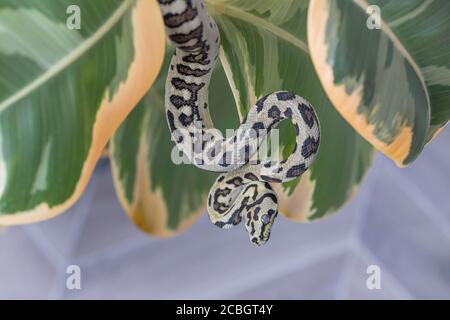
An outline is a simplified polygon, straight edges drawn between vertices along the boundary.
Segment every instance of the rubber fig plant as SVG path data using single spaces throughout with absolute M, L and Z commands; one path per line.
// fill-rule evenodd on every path
M 162 17 L 156 0 L 1 0 L 0 5 L 0 226 L 35 222 L 51 218 L 66 210 L 80 198 L 107 143 L 115 188 L 120 202 L 130 219 L 143 231 L 159 236 L 170 236 L 190 226 L 205 209 L 207 193 L 216 176 L 190 165 L 177 163 L 164 112 L 164 86 L 172 47 L 166 44 Z M 317 159 L 311 169 L 300 178 L 276 187 L 281 199 L 280 212 L 292 220 L 306 222 L 328 216 L 346 203 L 356 191 L 370 167 L 376 149 L 403 168 L 417 158 L 425 145 L 439 133 L 450 118 L 450 2 L 446 0 L 387 1 L 383 0 L 204 0 L 207 10 L 217 23 L 221 34 L 220 66 L 214 72 L 209 93 L 213 118 L 221 129 L 235 128 L 258 98 L 265 94 L 283 89 L 299 93 L 315 106 L 321 125 L 321 146 Z M 295 134 L 289 125 L 281 127 L 281 154 L 286 156 L 293 149 Z

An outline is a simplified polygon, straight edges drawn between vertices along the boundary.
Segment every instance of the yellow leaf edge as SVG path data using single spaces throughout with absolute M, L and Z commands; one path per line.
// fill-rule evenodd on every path
M 34 208 L 26 211 L 0 217 L 0 225 L 4 226 L 26 224 L 51 219 L 71 207 L 80 197 L 87 185 L 98 160 L 101 156 L 105 146 L 112 135 L 129 113 L 144 95 L 153 83 L 160 70 L 164 58 L 165 42 L 164 26 L 158 4 L 153 0 L 138 0 L 132 12 L 133 35 L 135 50 L 135 57 L 129 68 L 127 79 L 121 84 L 117 92 L 109 100 L 109 93 L 106 91 L 97 114 L 93 129 L 91 146 L 81 172 L 80 178 L 73 193 L 65 202 L 50 208 L 46 203 L 42 203 Z

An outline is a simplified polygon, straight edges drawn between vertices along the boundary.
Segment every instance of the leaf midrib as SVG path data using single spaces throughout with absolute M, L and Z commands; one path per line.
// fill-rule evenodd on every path
M 133 4 L 136 0 L 125 0 L 114 12 L 97 31 L 87 38 L 75 49 L 61 59 L 43 73 L 7 99 L 0 103 L 0 113 L 1 113 L 15 103 L 44 84 L 50 79 L 54 77 L 67 67 L 71 65 L 98 43 L 98 41 L 104 37 L 116 24 L 123 16 Z
M 260 27 L 272 33 L 278 37 L 290 43 L 296 47 L 309 54 L 309 50 L 307 44 L 303 41 L 298 38 L 294 35 L 272 23 L 255 15 L 243 10 L 228 3 L 219 2 L 221 3 L 214 3 L 212 0 L 206 0 L 204 1 L 217 10 L 214 11 L 219 12 L 225 15 L 236 18 L 251 24 L 257 27 Z M 220 9 L 218 9 L 218 4 L 220 4 Z

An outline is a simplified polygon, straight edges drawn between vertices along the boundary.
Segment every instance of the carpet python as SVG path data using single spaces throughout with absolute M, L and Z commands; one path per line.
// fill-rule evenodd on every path
M 216 180 L 209 193 L 207 203 L 207 210 L 212 223 L 221 228 L 229 228 L 240 223 L 243 217 L 251 241 L 258 245 L 265 244 L 269 238 L 272 226 L 278 213 L 278 197 L 269 183 L 286 182 L 298 177 L 308 169 L 317 155 L 320 139 L 320 127 L 315 111 L 309 102 L 293 93 L 285 91 L 275 92 L 260 98 L 248 113 L 246 118 L 231 137 L 224 137 L 221 132 L 215 129 L 209 113 L 208 102 L 208 89 L 211 75 L 219 54 L 220 46 L 220 36 L 218 26 L 208 14 L 202 0 L 158 0 L 163 17 L 167 37 L 176 48 L 170 63 L 165 90 L 165 102 L 166 116 L 173 140 L 194 165 L 202 169 L 222 173 Z M 291 120 L 296 132 L 296 144 L 290 156 L 284 160 L 253 160 L 264 138 L 272 128 L 285 119 Z

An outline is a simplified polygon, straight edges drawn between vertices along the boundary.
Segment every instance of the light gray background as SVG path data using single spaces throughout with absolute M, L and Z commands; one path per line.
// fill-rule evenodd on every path
M 446 129 L 423 153 L 413 165 L 405 169 L 399 169 L 384 156 L 378 155 L 357 196 L 346 206 L 331 218 L 311 224 L 296 224 L 282 217 L 275 224 L 270 243 L 260 249 L 251 245 L 242 226 L 224 232 L 212 225 L 205 214 L 189 231 L 177 237 L 166 240 L 151 238 L 139 232 L 123 213 L 116 200 L 107 161 L 100 163 L 84 196 L 70 211 L 52 220 L 32 225 L 9 228 L 0 232 L 0 298 L 174 298 L 178 299 L 219 298 L 341 299 L 354 298 L 363 299 L 386 298 L 401 299 L 424 298 L 450 298 L 450 128 Z M 66 267 L 71 264 L 81 265 L 82 273 L 82 290 L 70 292 L 66 287 Z M 381 267 L 381 290 L 367 290 L 366 285 L 366 267 L 372 263 Z

